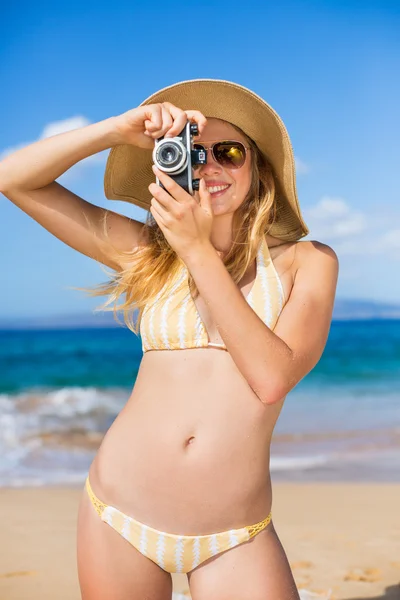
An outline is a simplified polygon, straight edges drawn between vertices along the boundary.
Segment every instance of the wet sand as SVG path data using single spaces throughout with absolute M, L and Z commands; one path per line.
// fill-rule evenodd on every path
M 300 483 L 273 483 L 273 515 L 275 528 L 282 542 L 291 565 L 298 588 L 325 595 L 331 590 L 331 600 L 359 600 L 370 598 L 377 600 L 400 600 L 400 485 L 396 484 Z M 76 566 L 75 543 L 77 510 L 81 489 L 58 488 L 0 489 L 0 600 L 80 600 Z M 175 598 L 188 590 L 186 575 L 175 575 L 174 580 Z

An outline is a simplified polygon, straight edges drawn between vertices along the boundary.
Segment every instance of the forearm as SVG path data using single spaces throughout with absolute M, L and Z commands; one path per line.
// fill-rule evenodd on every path
M 80 128 L 44 139 L 34 143 L 11 154 L 0 162 L 0 191 L 15 189 L 34 190 L 45 186 L 59 177 L 72 166 L 87 157 L 109 148 L 118 143 L 114 125 L 114 116 L 102 121 Z
M 282 381 L 285 376 L 285 372 L 290 373 L 292 358 L 292 353 L 289 347 L 265 325 L 248 304 L 242 293 L 232 279 L 214 248 L 211 244 L 201 251 L 193 252 L 191 256 L 184 259 L 188 268 L 193 277 L 200 294 L 208 307 L 223 340 L 236 365 L 252 389 L 261 401 L 268 404 L 278 401 L 282 395 Z

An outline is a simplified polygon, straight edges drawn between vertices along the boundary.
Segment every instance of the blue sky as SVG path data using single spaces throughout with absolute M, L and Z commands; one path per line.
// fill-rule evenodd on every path
M 400 6 L 398 2 L 326 2 L 322 1 L 240 2 L 152 2 L 150 11 L 146 2 L 18 2 L 3 8 L 0 29 L 0 157 L 17 148 L 62 130 L 96 122 L 134 107 L 154 91 L 181 80 L 208 77 L 235 81 L 257 92 L 280 114 L 288 129 L 296 155 L 298 193 L 304 217 L 311 230 L 309 237 L 332 245 L 340 259 L 338 297 L 400 302 L 400 195 L 399 191 L 400 87 Z M 93 285 L 106 279 L 100 265 L 68 248 L 1 195 L 0 202 L 2 272 L 0 302 L 0 318 L 76 312 L 94 308 L 102 299 L 91 299 L 68 287 Z M 143 220 L 144 211 L 126 203 L 106 200 L 103 191 L 103 177 L 107 151 L 74 166 L 58 181 L 89 201 Z

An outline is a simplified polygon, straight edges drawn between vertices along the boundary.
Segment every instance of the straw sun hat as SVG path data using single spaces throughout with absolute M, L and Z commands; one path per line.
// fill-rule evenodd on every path
M 272 166 L 275 174 L 277 211 L 276 220 L 269 231 L 270 235 L 286 241 L 294 241 L 308 234 L 308 229 L 302 217 L 296 191 L 295 166 L 292 147 L 286 128 L 278 114 L 260 97 L 250 90 L 233 82 L 211 79 L 197 79 L 180 82 L 161 89 L 143 101 L 141 105 L 160 103 L 167 101 L 184 110 L 199 110 L 204 116 L 222 119 L 237 126 L 253 140 Z M 129 144 L 114 146 L 109 153 L 104 178 L 105 194 L 108 199 L 128 201 L 149 211 L 151 196 L 147 186 L 155 179 L 152 169 L 152 150 L 142 149 Z

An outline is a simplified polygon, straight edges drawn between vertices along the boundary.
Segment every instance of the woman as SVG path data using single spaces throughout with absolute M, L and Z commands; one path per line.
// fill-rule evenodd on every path
M 308 233 L 297 201 L 293 155 L 287 132 L 279 116 L 256 94 L 237 84 L 216 80 L 191 80 L 160 90 L 135 109 L 92 125 L 38 142 L 7 157 L 0 165 L 0 190 L 14 203 L 69 246 L 115 270 L 111 281 L 97 292 L 111 294 L 109 302 L 127 294 L 121 307 L 132 330 L 131 308 L 138 308 L 144 355 L 131 396 L 105 436 L 90 470 L 80 505 L 78 523 L 78 571 L 83 600 L 135 599 L 168 600 L 172 594 L 171 572 L 186 572 L 193 600 L 286 600 L 299 598 L 289 564 L 273 524 L 269 454 L 270 440 L 287 393 L 316 365 L 323 351 L 330 327 L 338 270 L 337 257 L 331 248 L 318 242 L 298 241 Z M 146 225 L 86 202 L 54 181 L 79 160 L 111 147 L 105 175 L 106 197 L 130 201 L 151 211 Z M 191 196 L 164 173 L 151 170 L 154 139 L 179 135 L 188 120 L 198 124 L 199 135 L 194 142 L 207 151 L 207 162 L 193 172 L 201 181 L 200 191 Z M 154 182 L 156 174 L 165 189 Z

